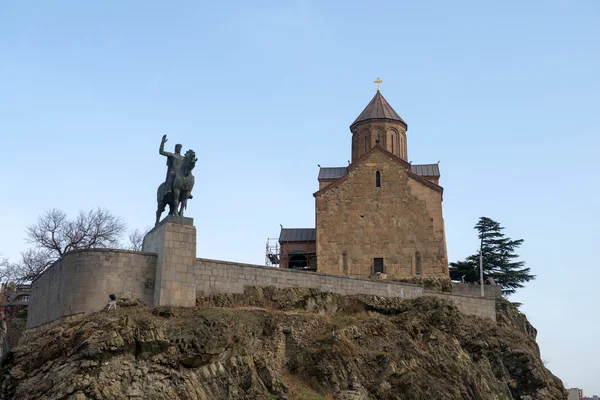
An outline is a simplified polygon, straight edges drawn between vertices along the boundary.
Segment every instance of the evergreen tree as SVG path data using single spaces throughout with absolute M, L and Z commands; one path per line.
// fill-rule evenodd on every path
M 530 275 L 530 268 L 525 267 L 525 261 L 518 261 L 518 255 L 514 252 L 523 244 L 523 239 L 513 240 L 507 237 L 501 232 L 504 228 L 498 222 L 486 217 L 481 217 L 474 228 L 478 231 L 478 236 L 480 240 L 480 249 L 483 256 L 483 263 L 484 281 L 489 277 L 493 278 L 496 283 L 502 287 L 503 294 L 508 295 L 512 294 L 519 288 L 523 287 L 523 283 L 535 279 L 535 275 Z M 480 253 L 478 252 L 461 261 L 450 263 L 450 278 L 459 282 L 464 277 L 464 282 L 480 283 L 479 264 Z

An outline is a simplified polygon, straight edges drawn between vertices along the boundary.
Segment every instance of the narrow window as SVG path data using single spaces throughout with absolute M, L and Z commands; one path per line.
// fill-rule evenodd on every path
M 347 253 L 343 253 L 342 258 L 343 269 L 343 273 L 346 275 L 349 275 L 349 268 L 348 261 L 348 257 Z
M 382 258 L 374 258 L 374 272 L 375 274 L 380 273 L 384 273 L 384 259 Z
M 393 155 L 394 153 L 394 138 L 392 134 L 391 139 L 391 151 Z
M 376 187 L 381 187 L 381 176 L 380 171 L 377 171 L 376 174 Z
M 364 151 L 366 154 L 367 150 L 367 136 L 365 136 L 364 139 Z
M 422 259 L 421 254 L 418 250 L 415 255 L 416 265 L 416 275 L 421 275 L 422 273 Z
M 378 132 L 377 139 L 377 144 L 381 144 L 381 137 L 379 133 Z
M 399 151 L 401 156 L 405 155 L 404 154 L 404 150 L 403 152 L 404 144 L 403 139 L 404 138 L 400 137 L 399 144 Z

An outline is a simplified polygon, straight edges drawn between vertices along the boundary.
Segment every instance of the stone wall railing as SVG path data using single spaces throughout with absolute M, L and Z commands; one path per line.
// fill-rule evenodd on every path
M 495 306 L 495 300 L 477 297 L 471 297 L 454 294 L 425 291 L 421 286 L 390 281 L 329 275 L 313 272 L 284 269 L 247 264 L 198 258 L 196 262 L 197 296 L 206 296 L 218 293 L 243 293 L 246 286 L 273 286 L 280 288 L 300 287 L 315 288 L 325 291 L 347 295 L 356 295 L 360 294 L 387 297 L 397 297 L 407 299 L 425 296 L 432 296 L 445 299 L 451 302 L 463 313 L 489 319 L 496 321 Z
M 452 302 L 457 309 L 463 313 L 469 315 L 473 315 L 482 318 L 487 318 L 496 321 L 495 299 L 491 299 L 478 297 L 474 297 L 445 293 L 425 291 L 425 295 L 436 297 Z
M 109 301 L 109 294 L 114 294 L 119 298 L 125 296 L 142 299 L 146 304 L 152 305 L 157 254 L 113 249 L 89 249 L 69 252 L 33 281 L 28 313 L 27 328 L 34 327 L 67 315 L 101 310 Z
M 455 294 L 472 297 L 480 297 L 480 285 L 473 284 L 469 284 L 453 283 L 452 288 L 452 293 Z M 500 286 L 496 285 L 484 285 L 484 297 L 488 299 L 493 299 L 502 297 L 502 291 Z
M 243 293 L 246 286 L 273 286 L 279 288 L 301 287 L 312 288 L 343 295 L 356 295 L 360 294 L 409 299 L 425 296 L 436 296 L 452 302 L 462 313 L 495 320 L 495 298 L 484 298 L 462 295 L 470 289 L 455 289 L 453 293 L 438 293 L 426 291 L 419 285 L 383 280 L 331 275 L 316 272 L 302 271 L 207 259 L 192 259 L 188 265 L 180 262 L 182 250 L 193 255 L 195 251 L 181 238 L 188 235 L 177 233 L 176 245 L 159 249 L 158 253 L 162 254 L 161 268 L 157 268 L 159 256 L 155 253 L 108 249 L 79 250 L 68 253 L 33 281 L 28 313 L 27 328 L 32 328 L 68 315 L 98 311 L 107 305 L 110 293 L 120 297 L 138 298 L 151 307 L 164 304 L 157 301 L 156 290 L 171 289 L 173 294 L 165 304 L 179 306 L 195 306 L 197 296 L 206 296 L 218 293 Z M 165 241 L 176 240 L 168 237 L 170 231 L 166 230 Z M 183 265 L 185 272 L 173 267 L 173 261 L 175 266 Z M 488 289 L 489 297 L 494 294 Z

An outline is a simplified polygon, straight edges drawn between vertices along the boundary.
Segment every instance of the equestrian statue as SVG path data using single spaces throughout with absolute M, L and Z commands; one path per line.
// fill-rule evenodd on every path
M 166 135 L 163 135 L 159 150 L 159 153 L 167 158 L 167 173 L 165 181 L 158 186 L 157 193 L 157 201 L 158 205 L 156 213 L 156 219 L 155 226 L 159 224 L 160 217 L 168 204 L 169 208 L 169 215 L 176 216 L 183 216 L 183 212 L 187 207 L 187 200 L 194 198 L 191 194 L 194 184 L 194 177 L 191 172 L 194 169 L 197 159 L 193 150 L 188 150 L 183 157 L 181 153 L 182 144 L 176 144 L 174 154 L 164 150 L 164 146 L 167 141 Z

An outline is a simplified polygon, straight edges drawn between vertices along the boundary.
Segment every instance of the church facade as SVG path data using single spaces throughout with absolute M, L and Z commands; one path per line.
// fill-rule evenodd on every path
M 328 274 L 367 277 L 384 274 L 391 278 L 408 278 L 416 276 L 431 276 L 448 277 L 448 264 L 442 206 L 443 189 L 439 184 L 440 174 L 438 164 L 415 165 L 408 162 L 407 125 L 378 90 L 374 97 L 350 127 L 352 135 L 352 162 L 346 167 L 320 168 L 318 179 L 320 189 L 314 193 L 316 205 L 316 228 L 295 229 L 282 228 L 279 238 L 281 254 L 280 268 L 307 268 Z

